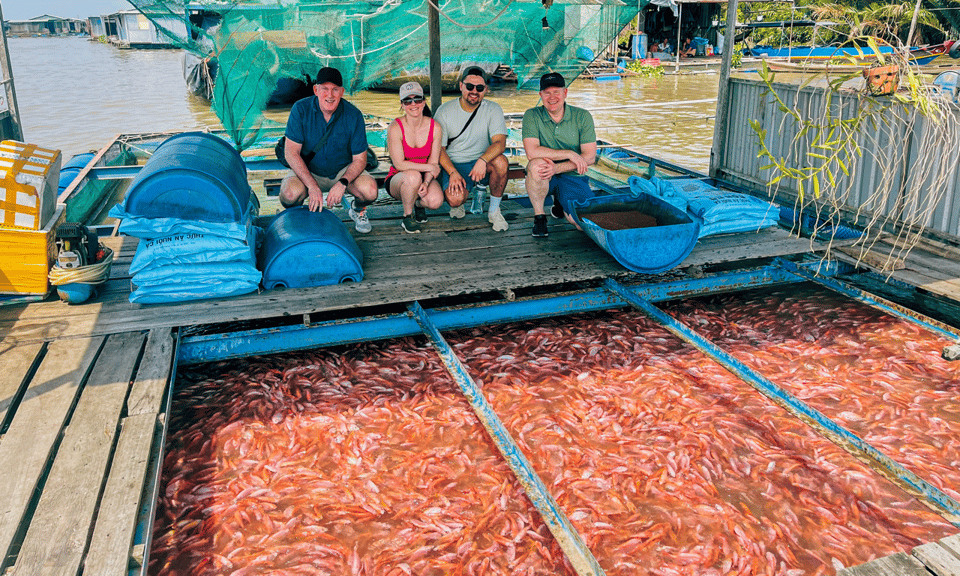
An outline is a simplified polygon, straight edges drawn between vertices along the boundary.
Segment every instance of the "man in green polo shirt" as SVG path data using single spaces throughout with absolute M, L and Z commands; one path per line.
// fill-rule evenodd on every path
M 596 162 L 597 150 L 595 126 L 591 114 L 586 110 L 566 104 L 567 90 L 563 76 L 556 72 L 543 75 L 540 81 L 540 94 L 542 105 L 527 110 L 523 116 L 522 137 L 525 152 L 528 159 L 525 182 L 526 190 L 534 211 L 534 223 L 532 235 L 538 237 L 548 237 L 544 206 L 546 197 L 552 193 L 554 201 L 551 212 L 557 219 L 566 215 L 567 220 L 579 228 L 569 214 L 571 202 L 588 199 L 594 196 L 585 174 L 589 166 Z

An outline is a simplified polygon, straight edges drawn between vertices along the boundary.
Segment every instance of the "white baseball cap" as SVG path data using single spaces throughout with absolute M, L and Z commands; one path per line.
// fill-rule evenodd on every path
M 418 82 L 412 81 L 402 85 L 399 90 L 400 101 L 411 96 L 417 96 L 424 97 L 424 92 L 422 86 Z

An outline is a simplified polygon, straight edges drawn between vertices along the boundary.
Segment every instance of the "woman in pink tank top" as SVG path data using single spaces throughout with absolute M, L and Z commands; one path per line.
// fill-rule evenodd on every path
M 437 179 L 440 173 L 440 153 L 441 126 L 431 118 L 424 115 L 425 101 L 422 87 L 416 82 L 408 82 L 400 87 L 400 97 L 404 115 L 394 120 L 387 129 L 387 148 L 392 164 L 385 182 L 386 192 L 403 203 L 404 217 L 401 224 L 406 233 L 420 233 L 421 223 L 426 221 L 426 209 L 438 209 L 444 201 L 443 193 Z

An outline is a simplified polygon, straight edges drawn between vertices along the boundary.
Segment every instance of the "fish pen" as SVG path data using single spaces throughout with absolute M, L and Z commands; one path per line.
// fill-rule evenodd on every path
M 285 342 L 326 341 L 323 348 L 233 359 L 222 335 L 183 336 L 173 395 L 151 546 L 149 574 L 687 574 L 827 574 L 954 535 L 960 525 L 960 415 L 958 370 L 939 355 L 957 336 L 935 322 L 906 316 L 852 290 L 848 296 L 813 282 L 652 303 L 646 289 L 609 282 L 598 293 L 481 307 L 424 310 L 415 302 L 405 314 L 357 320 L 301 328 L 282 334 Z M 225 359 L 200 364 L 195 359 L 215 357 L 218 349 Z

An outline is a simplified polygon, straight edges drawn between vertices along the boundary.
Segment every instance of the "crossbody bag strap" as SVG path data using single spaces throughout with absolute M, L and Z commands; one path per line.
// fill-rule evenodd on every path
M 304 156 L 306 163 L 309 164 L 326 142 L 331 134 L 334 125 L 339 118 L 343 107 L 342 101 L 331 118 L 322 137 L 309 153 L 309 156 Z
M 481 102 L 473 112 L 464 125 L 459 134 L 448 139 L 448 146 L 457 138 L 463 134 L 474 118 L 478 112 L 482 102 Z

